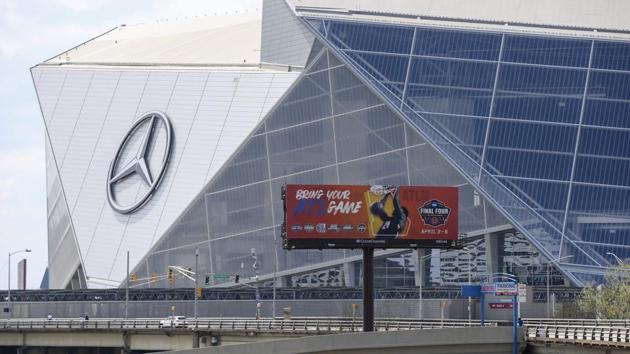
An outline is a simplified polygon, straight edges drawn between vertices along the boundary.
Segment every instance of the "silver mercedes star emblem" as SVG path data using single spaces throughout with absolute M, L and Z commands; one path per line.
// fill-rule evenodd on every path
M 170 121 L 165 114 L 158 112 L 148 112 L 135 122 L 128 131 L 121 142 L 114 158 L 110 164 L 107 180 L 107 194 L 109 203 L 114 210 L 123 214 L 134 212 L 146 203 L 158 186 L 165 173 L 171 151 L 172 129 Z M 146 187 L 142 193 L 138 193 L 136 200 L 122 206 L 116 198 L 115 186 L 134 175 L 138 175 Z M 154 176 L 150 167 L 150 156 L 151 147 L 156 145 L 157 130 L 155 126 L 160 125 L 165 129 L 166 140 L 160 168 Z M 131 155 L 126 149 L 135 136 L 144 126 L 148 126 L 141 137 L 137 152 L 131 151 Z M 127 156 L 127 161 L 122 165 L 123 156 Z

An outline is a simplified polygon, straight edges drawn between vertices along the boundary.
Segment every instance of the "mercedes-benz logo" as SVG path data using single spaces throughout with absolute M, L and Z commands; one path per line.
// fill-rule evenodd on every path
M 113 209 L 120 213 L 125 214 L 133 212 L 145 204 L 149 199 L 158 186 L 165 173 L 171 151 L 172 128 L 169 120 L 165 114 L 153 111 L 145 114 L 133 124 L 124 137 L 119 146 L 115 156 L 111 162 L 107 179 L 107 194 L 109 203 Z M 116 198 L 114 187 L 136 173 L 148 188 L 145 192 L 138 196 L 136 200 L 126 205 L 121 205 Z M 161 124 L 164 128 L 166 135 L 166 140 L 160 168 L 155 176 L 152 175 L 151 169 L 148 161 L 151 161 L 149 154 L 151 147 L 156 145 L 155 139 L 157 135 L 156 125 Z M 121 167 L 120 166 L 123 154 L 132 139 L 144 125 L 148 126 L 141 138 L 137 152 L 125 155 L 131 155 L 131 159 Z

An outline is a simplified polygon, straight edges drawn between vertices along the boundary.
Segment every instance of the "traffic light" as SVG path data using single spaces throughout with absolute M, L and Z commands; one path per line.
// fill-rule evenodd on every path
M 130 281 L 133 282 L 137 281 L 137 277 L 136 273 L 131 273 L 130 277 Z
M 237 273 L 234 277 L 234 281 L 235 283 L 239 283 L 240 277 L 239 273 L 238 275 Z
M 198 287 L 197 290 L 197 299 L 200 299 L 202 295 L 202 287 Z
M 175 281 L 175 279 L 173 271 L 170 267 L 168 270 L 168 274 L 167 276 L 169 284 L 173 285 Z
M 205 285 L 209 285 L 210 283 L 210 276 L 208 275 L 205 276 L 205 282 L 204 280 Z

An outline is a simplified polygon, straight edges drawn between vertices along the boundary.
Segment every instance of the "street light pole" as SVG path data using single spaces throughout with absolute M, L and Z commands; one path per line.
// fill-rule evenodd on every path
M 259 320 L 261 315 L 260 311 L 261 307 L 261 302 L 259 290 L 259 271 L 258 257 L 256 252 L 256 248 L 251 248 L 251 256 L 253 261 L 252 268 L 254 269 L 255 275 L 255 287 L 256 309 L 256 319 Z
M 472 257 L 471 259 L 472 254 L 471 249 L 467 248 L 463 248 L 462 250 L 468 254 L 468 285 L 471 285 L 471 281 L 472 277 L 471 278 L 472 272 Z M 469 326 L 471 325 L 472 319 L 471 310 L 472 304 L 472 300 L 471 296 L 468 296 L 468 318 Z
M 546 307 L 546 312 L 547 318 L 550 318 L 550 271 L 551 265 L 552 264 L 548 263 L 546 264 L 547 270 L 547 274 L 546 295 L 546 300 L 547 298 Z
M 422 292 L 423 288 L 424 278 L 424 265 L 423 263 L 427 258 L 432 256 L 432 255 L 431 251 L 430 253 L 421 257 L 416 257 L 417 261 L 416 270 L 416 272 L 423 272 L 418 274 L 419 284 L 418 283 L 419 291 L 419 311 L 418 309 L 419 320 L 422 320 L 423 314 L 422 308 L 423 296 Z
M 11 256 L 22 252 L 30 253 L 32 251 L 29 249 L 25 249 L 17 251 L 8 253 L 8 290 L 7 288 L 8 294 L 8 301 L 7 299 L 8 304 L 9 318 L 12 318 L 11 294 Z
M 194 304 L 194 308 L 195 328 L 197 325 L 198 313 L 198 309 L 197 305 L 198 301 L 198 265 L 199 249 L 198 246 L 195 250 L 195 275 Z
M 610 255 L 614 257 L 617 261 L 619 265 L 623 265 L 624 263 L 615 253 L 611 252 L 606 252 L 607 255 Z
M 130 277 L 129 266 L 130 254 L 128 250 L 127 253 L 126 264 L 127 278 L 126 282 L 125 311 L 125 319 L 128 319 L 128 309 L 129 295 Z
M 567 255 L 569 256 L 564 256 L 556 259 L 552 259 L 550 260 L 546 263 L 547 267 L 547 272 L 546 301 L 546 308 L 547 318 L 550 318 L 550 269 L 552 264 L 555 263 L 559 262 L 561 260 L 571 258 L 575 256 L 573 255 Z
M 472 263 L 471 258 L 471 253 L 469 249 L 468 252 L 468 259 L 469 263 L 468 276 L 468 284 L 470 287 L 471 283 Z M 471 324 L 471 309 L 472 303 L 471 296 L 469 296 L 468 299 L 468 315 L 469 327 Z
M 8 304 L 9 318 L 12 318 L 11 307 L 11 252 L 9 252 L 8 257 Z

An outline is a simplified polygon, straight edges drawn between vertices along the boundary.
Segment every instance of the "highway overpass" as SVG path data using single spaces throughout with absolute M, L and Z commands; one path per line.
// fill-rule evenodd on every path
M 161 328 L 160 319 L 91 319 L 87 321 L 76 319 L 38 320 L 26 319 L 0 320 L 0 349 L 16 349 L 18 353 L 30 354 L 49 353 L 98 353 L 103 354 L 186 350 L 198 348 L 218 346 L 204 353 L 230 353 L 228 344 L 235 344 L 245 353 L 258 347 L 257 354 L 266 353 L 270 347 L 274 353 L 292 352 L 294 346 L 303 344 L 319 353 L 331 352 L 331 342 L 338 346 L 338 354 L 360 346 L 362 352 L 388 352 L 375 344 L 388 342 L 387 347 L 402 353 L 408 350 L 431 353 L 500 353 L 505 343 L 511 343 L 511 326 L 505 322 L 488 322 L 488 327 L 480 328 L 479 323 L 457 320 L 380 319 L 374 324 L 377 332 L 374 336 L 361 333 L 361 319 L 322 317 L 319 318 L 269 319 L 256 320 L 241 318 L 207 318 L 185 321 L 180 328 Z M 630 352 L 630 321 L 561 320 L 541 319 L 527 319 L 520 331 L 522 338 L 521 343 L 534 353 L 561 353 L 569 347 L 573 352 L 594 353 Z M 343 333 L 347 337 L 320 337 Z M 463 351 L 460 342 L 466 344 L 469 351 Z M 487 343 L 493 344 L 491 349 L 486 348 Z M 425 336 L 429 339 L 416 342 Z

